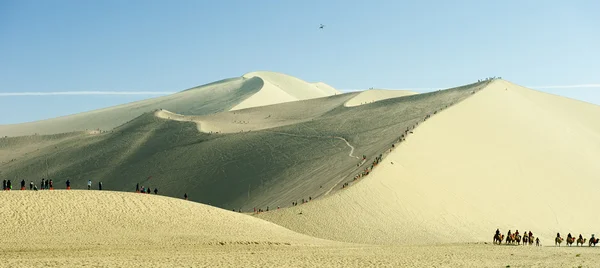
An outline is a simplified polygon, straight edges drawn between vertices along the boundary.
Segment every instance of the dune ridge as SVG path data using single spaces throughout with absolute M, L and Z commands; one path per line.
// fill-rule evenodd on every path
M 292 76 L 274 72 L 261 71 L 248 73 L 242 76 L 244 79 L 260 79 L 264 82 L 261 89 L 253 95 L 240 103 L 234 107 L 230 109 L 231 111 L 244 109 L 275 104 L 303 100 L 325 97 L 341 93 L 332 87 L 322 82 L 314 83 L 309 83 Z
M 419 93 L 411 91 L 405 90 L 396 90 L 374 89 L 370 89 L 361 92 L 356 96 L 345 103 L 344 106 L 349 107 L 353 107 L 366 104 L 372 103 L 378 101 L 394 98 L 417 94 Z
M 484 89 L 459 104 L 452 106 L 418 126 L 405 142 L 398 145 L 369 176 L 336 194 L 298 207 L 257 215 L 259 217 L 308 235 L 340 241 L 375 244 L 415 244 L 490 241 L 496 227 L 505 233 L 509 230 L 531 231 L 548 245 L 558 231 L 565 237 L 567 233 L 582 234 L 587 238 L 593 233 L 598 234 L 600 230 L 593 224 L 600 219 L 598 214 L 587 211 L 589 204 L 600 202 L 600 196 L 595 194 L 600 166 L 593 163 L 600 158 L 600 119 L 600 107 L 532 90 L 501 80 L 496 80 Z M 296 216 L 301 210 L 303 217 Z

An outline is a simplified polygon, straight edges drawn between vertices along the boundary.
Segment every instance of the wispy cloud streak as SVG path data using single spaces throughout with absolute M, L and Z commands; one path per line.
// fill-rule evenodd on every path
M 530 88 L 543 89 L 566 89 L 585 88 L 600 88 L 600 84 L 581 84 L 577 85 L 563 85 L 543 86 L 530 86 Z
M 64 91 L 60 92 L 0 92 L 0 97 L 5 96 L 45 96 L 68 95 L 167 95 L 172 94 L 177 92 L 155 91 Z

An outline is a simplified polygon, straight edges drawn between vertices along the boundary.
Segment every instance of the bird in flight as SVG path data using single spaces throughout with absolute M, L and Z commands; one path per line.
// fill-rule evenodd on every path
M 319 29 L 324 29 L 325 25 L 321 24 L 320 25 Z

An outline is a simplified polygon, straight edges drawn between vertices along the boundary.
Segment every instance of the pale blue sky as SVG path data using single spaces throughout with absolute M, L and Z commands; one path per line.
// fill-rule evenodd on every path
M 544 91 L 594 103 L 600 104 L 600 17 L 600 1 L 363 1 L 322 0 L 282 1 L 270 0 L 256 1 L 242 0 L 202 1 L 146 1 L 0 0 L 0 106 L 2 110 L 1 124 L 31 121 L 100 108 L 156 96 L 144 95 L 6 96 L 6 93 L 81 91 L 145 91 L 172 92 L 258 70 L 268 70 L 286 73 L 308 81 L 323 81 L 339 89 L 392 88 L 443 88 L 462 85 L 484 77 L 497 76 L 525 86 L 565 86 L 594 84 L 598 86 L 548 89 Z M 317 29 L 320 23 L 327 25 L 324 30 Z

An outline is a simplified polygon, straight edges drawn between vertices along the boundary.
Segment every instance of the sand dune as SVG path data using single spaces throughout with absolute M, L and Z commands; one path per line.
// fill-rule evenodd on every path
M 575 235 L 583 234 L 588 239 L 591 233 L 599 234 L 600 215 L 590 210 L 590 205 L 600 202 L 598 174 L 600 167 L 596 162 L 600 157 L 600 107 L 527 89 L 498 79 L 480 92 L 433 117 L 418 127 L 405 143 L 400 144 L 371 174 L 338 194 L 297 207 L 258 216 L 305 234 L 334 240 L 378 244 L 408 244 L 442 242 L 491 241 L 494 229 L 499 228 L 504 233 L 518 229 L 521 233 L 531 230 L 549 245 L 558 231 L 565 237 L 570 232 Z
M 214 113 L 228 110 L 260 90 L 263 85 L 262 79 L 256 78 L 247 79 L 241 78 L 234 78 L 218 81 L 213 83 L 179 92 L 174 94 L 107 108 L 40 121 L 8 125 L 0 125 L 0 137 L 8 136 L 43 135 L 91 130 L 109 131 L 118 126 L 122 125 L 143 114 L 161 108 L 187 115 L 198 115 Z
M 98 121 L 88 114 L 4 128 L 16 133 L 25 133 L 30 128 L 51 133 L 81 127 L 90 122 L 115 126 L 112 132 L 84 132 L 4 138 L 0 140 L 1 177 L 13 179 L 13 186 L 22 178 L 51 177 L 59 188 L 68 177 L 76 188 L 84 188 L 87 179 L 102 180 L 106 188 L 130 192 L 137 181 L 160 189 L 161 194 L 178 196 L 187 191 L 191 199 L 222 207 L 245 209 L 272 207 L 270 211 L 252 216 L 166 196 L 104 191 L 0 191 L 1 231 L 0 267 L 104 266 L 113 267 L 162 267 L 187 266 L 234 267 L 419 267 L 596 266 L 600 253 L 596 248 L 515 247 L 490 245 L 494 229 L 530 231 L 541 238 L 543 246 L 551 246 L 555 232 L 589 235 L 600 231 L 596 225 L 600 218 L 592 209 L 600 199 L 597 194 L 600 152 L 600 107 L 527 89 L 503 80 L 477 83 L 443 91 L 381 99 L 368 105 L 348 106 L 349 101 L 364 102 L 375 95 L 339 94 L 325 84 L 292 81 L 285 75 L 260 73 L 204 86 L 212 89 L 211 94 L 193 89 L 148 102 L 144 107 L 131 104 L 97 113 Z M 367 176 L 352 182 L 351 178 L 382 152 L 385 159 Z M 294 101 L 279 103 L 258 93 L 271 90 Z M 400 134 L 418 124 L 405 141 L 398 144 Z M 291 207 L 285 207 L 311 195 L 311 202 Z M 362 165 L 354 156 L 367 155 L 367 164 Z M 231 109 L 247 100 L 248 109 Z M 132 117 L 122 124 L 120 116 Z M 340 188 L 347 181 L 351 187 Z
M 296 233 L 276 225 L 245 214 L 229 211 L 186 200 L 155 195 L 106 191 L 71 190 L 13 191 L 0 193 L 0 209 L 13 215 L 0 218 L 0 225 L 4 227 L 0 232 L 5 242 L 32 244 L 40 248 L 48 245 L 75 244 L 82 246 L 98 243 L 111 244 L 138 244 L 142 242 L 157 242 L 173 244 L 182 243 L 200 245 L 241 244 L 249 243 L 282 245 L 300 244 L 305 245 L 336 244 Z M 169 237 L 169 241 L 165 241 L 165 237 Z
M 266 72 L 252 72 L 242 76 L 247 79 L 258 78 L 262 80 L 264 84 L 259 91 L 234 107 L 230 110 L 237 110 L 274 104 L 295 101 L 325 97 L 341 93 L 328 85 L 321 82 L 317 83 L 308 83 L 297 78 L 283 74 L 274 72 Z
M 109 131 L 143 114 L 159 109 L 164 109 L 181 115 L 206 115 L 220 112 L 301 100 L 324 97 L 338 94 L 338 91 L 323 83 L 316 83 L 312 84 L 290 76 L 274 72 L 252 72 L 237 78 L 226 79 L 186 90 L 174 94 L 87 112 L 50 119 L 26 123 L 7 125 L 0 125 L 0 137 L 10 136 L 39 135 L 46 135 L 79 131 L 92 134 L 96 132 Z
M 332 96 L 197 116 L 168 114 L 164 109 L 159 117 L 152 113 L 146 113 L 108 132 L 93 135 L 85 134 L 72 135 L 67 138 L 48 136 L 12 137 L 0 140 L 0 154 L 14 161 L 2 163 L 0 179 L 31 180 L 38 184 L 41 177 L 51 178 L 61 187 L 68 178 L 75 189 L 85 188 L 87 180 L 102 181 L 107 190 L 132 191 L 137 183 L 159 189 L 163 195 L 179 197 L 186 191 L 191 200 L 224 208 L 251 211 L 255 208 L 267 208 L 286 207 L 303 199 L 315 199 L 338 192 L 343 181 L 351 178 L 363 168 L 356 157 L 366 155 L 369 161 L 388 149 L 404 129 L 412 126 L 427 115 L 468 98 L 473 90 L 483 87 L 487 83 L 477 83 L 447 90 L 384 100 L 368 105 L 344 108 L 343 104 L 358 93 L 340 94 Z M 40 137 L 43 141 L 35 141 L 32 137 Z M 187 103 L 195 103 L 191 98 Z
M 592 249 L 517 247 L 501 247 L 482 244 L 466 244 L 422 246 L 374 246 L 343 243 L 318 239 L 299 234 L 276 225 L 244 214 L 227 211 L 184 200 L 144 194 L 90 191 L 22 191 L 0 192 L 0 210 L 4 212 L 0 219 L 2 242 L 0 254 L 0 267 L 178 267 L 182 266 L 221 267 L 412 267 L 450 266 L 471 267 L 542 266 L 596 265 L 600 251 Z
M 357 96 L 351 99 L 343 105 L 347 107 L 352 107 L 371 103 L 387 99 L 418 94 L 418 93 L 410 91 L 404 90 L 395 90 L 373 89 L 360 92 Z

